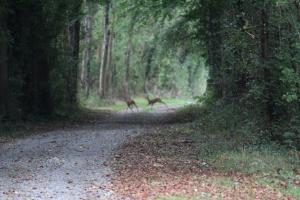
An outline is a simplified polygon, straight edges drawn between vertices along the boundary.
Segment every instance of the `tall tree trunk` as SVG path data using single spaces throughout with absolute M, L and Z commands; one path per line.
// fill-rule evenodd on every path
M 300 24 L 300 4 L 299 2 L 295 0 L 294 2 L 295 8 L 296 6 L 297 18 L 297 23 Z M 294 62 L 293 65 L 293 67 L 296 73 L 299 74 L 300 74 L 300 71 L 299 62 Z M 300 41 L 300 35 L 298 32 L 298 41 Z M 293 54 L 296 54 L 294 53 L 295 51 L 295 50 L 291 51 L 293 52 Z M 293 59 L 295 56 L 295 55 L 292 55 Z
M 156 46 L 152 47 L 151 46 L 147 46 L 145 49 L 145 55 L 146 61 L 145 70 L 145 74 L 144 89 L 144 93 L 147 94 L 148 94 L 148 82 L 149 82 L 151 78 L 150 75 L 151 77 L 152 66 L 152 62 L 155 55 L 156 50 Z
M 81 68 L 81 73 L 80 77 L 81 87 L 82 88 L 84 92 L 84 96 L 87 98 L 90 94 L 91 82 L 90 70 L 91 66 L 92 50 L 91 44 L 92 38 L 92 27 L 93 19 L 91 11 L 91 3 L 87 2 L 86 5 L 87 16 L 85 17 L 84 22 L 83 28 L 84 30 L 84 40 L 85 48 L 83 52 L 83 60 Z
M 222 42 L 221 25 L 221 11 L 215 9 L 219 9 L 220 8 L 216 8 L 212 5 L 211 4 L 208 13 L 207 29 L 208 31 L 207 43 L 208 51 L 208 62 L 212 67 L 210 74 L 211 72 L 211 82 L 210 80 L 211 87 L 214 92 L 214 96 L 218 99 L 223 97 L 224 92 L 223 91 L 223 83 L 220 70 L 221 68 L 223 58 L 222 57 L 222 46 L 223 40 Z
M 79 50 L 80 44 L 79 46 L 80 40 L 80 22 L 81 21 L 77 20 L 71 24 L 68 28 L 68 38 L 69 54 L 72 59 L 72 61 L 69 72 L 68 83 L 68 99 L 72 106 L 76 106 L 77 102 L 77 87 L 79 60 Z
M 131 60 L 132 48 L 132 35 L 133 34 L 129 33 L 128 43 L 127 44 L 127 48 L 125 54 L 125 68 L 126 66 L 125 70 L 124 83 L 124 92 L 125 98 L 129 98 L 130 96 L 129 91 L 129 87 L 130 71 Z
M 272 121 L 274 117 L 274 103 L 272 93 L 271 77 L 272 75 L 270 67 L 268 65 L 270 49 L 269 42 L 269 24 L 268 13 L 267 11 L 264 7 L 261 11 L 261 28 L 260 39 L 261 57 L 261 61 L 263 65 L 263 74 L 265 83 L 265 87 L 264 91 L 266 103 L 266 109 L 267 113 L 268 121 Z
M 16 69 L 16 67 L 21 71 L 13 71 L 22 76 L 19 92 L 22 94 L 17 98 L 20 100 L 20 109 L 16 109 L 15 113 L 22 114 L 25 119 L 29 115 L 35 115 L 48 116 L 53 110 L 53 106 L 50 94 L 51 87 L 50 82 L 50 70 L 51 68 L 49 52 L 51 43 L 48 36 L 40 37 L 39 23 L 43 23 L 43 18 L 36 20 L 34 18 L 24 19 L 21 16 L 32 16 L 43 17 L 39 15 L 41 7 L 40 5 L 30 4 L 24 8 L 14 20 L 15 15 L 10 15 L 9 22 L 15 27 L 14 31 L 10 33 L 15 45 L 11 46 L 9 49 L 14 58 L 19 60 L 18 62 L 14 62 L 11 58 L 9 61 L 16 65 L 15 66 L 12 70 Z M 31 26 L 33 22 L 36 26 Z
M 100 71 L 99 80 L 99 93 L 100 97 L 105 98 L 106 96 L 105 85 L 106 81 L 107 69 L 108 60 L 109 48 L 109 44 L 110 34 L 109 25 L 110 21 L 109 20 L 110 4 L 110 0 L 106 0 L 105 2 L 104 13 L 104 30 L 103 43 L 101 61 Z
M 113 90 L 115 89 L 113 85 L 113 82 L 115 74 L 115 67 L 113 61 L 113 44 L 115 35 L 114 31 L 115 13 L 115 8 L 113 3 L 111 1 L 111 16 L 110 29 L 109 48 L 107 65 L 108 67 L 108 73 L 106 77 L 106 85 L 105 89 L 109 95 L 111 99 L 113 96 L 114 91 Z
M 8 95 L 8 76 L 7 57 L 7 48 L 6 27 L 7 29 L 6 22 L 6 18 L 5 18 L 3 13 L 0 13 L 0 122 L 3 115 L 4 117 L 7 113 Z
M 113 54 L 113 44 L 114 34 L 115 33 L 111 32 L 109 41 L 109 45 L 108 58 L 107 65 L 108 67 L 107 74 L 105 82 L 106 82 L 105 87 L 105 89 L 107 92 L 110 91 L 110 97 L 112 97 L 112 90 L 113 88 L 111 87 L 112 83 L 111 81 L 113 76 L 114 76 L 113 71 L 113 65 L 112 67 L 113 63 L 111 62 L 113 62 L 112 58 Z
M 102 46 L 101 42 L 103 41 L 99 41 L 98 46 L 97 44 L 97 48 L 96 52 L 97 50 L 96 57 L 96 62 L 100 67 L 101 65 L 102 58 L 101 60 L 102 56 Z
M 116 96 L 117 83 L 117 79 L 116 74 L 117 76 L 117 71 L 115 62 L 112 61 L 112 66 L 111 64 L 112 69 L 111 72 L 112 70 L 111 81 L 110 79 L 111 85 L 111 96 L 114 97 Z
M 194 75 L 194 70 L 192 69 L 192 65 L 188 65 L 187 67 L 188 75 L 188 87 L 192 92 L 193 90 L 193 83 L 194 77 L 195 73 Z

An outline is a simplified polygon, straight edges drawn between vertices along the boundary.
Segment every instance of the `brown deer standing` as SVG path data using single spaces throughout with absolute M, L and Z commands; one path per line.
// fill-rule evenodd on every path
M 133 111 L 133 107 L 135 107 L 137 110 L 138 112 L 138 107 L 133 99 L 130 98 L 126 100 L 125 101 L 127 105 L 127 109 L 126 110 L 127 112 L 128 108 L 132 111 Z
M 162 98 L 157 97 L 153 99 L 150 99 L 148 95 L 146 98 L 148 102 L 148 107 L 150 104 L 152 108 L 154 104 L 159 103 L 164 104 L 166 106 L 168 105 L 160 99 Z

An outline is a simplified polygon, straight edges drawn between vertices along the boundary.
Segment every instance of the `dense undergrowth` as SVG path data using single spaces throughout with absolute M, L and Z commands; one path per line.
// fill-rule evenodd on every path
M 206 103 L 202 105 L 193 105 L 180 110 L 181 113 L 195 119 L 195 125 L 200 126 L 208 132 L 228 132 L 229 136 L 238 136 L 243 137 L 244 142 L 248 143 L 249 142 L 253 145 L 263 145 L 265 144 L 270 145 L 270 143 L 281 145 L 291 150 L 296 150 L 300 148 L 299 144 L 300 134 L 300 121 L 296 115 L 283 116 L 273 121 L 268 120 L 260 108 L 247 108 L 243 105 L 236 104 L 234 103 L 228 104 L 221 102 L 215 103 Z

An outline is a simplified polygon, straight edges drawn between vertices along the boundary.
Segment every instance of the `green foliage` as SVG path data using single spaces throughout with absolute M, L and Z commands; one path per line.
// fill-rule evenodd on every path
M 213 95 L 211 91 L 206 91 L 203 95 L 199 96 L 194 96 L 193 99 L 197 102 L 195 103 L 200 104 L 211 105 L 215 103 L 215 100 Z
M 283 144 L 290 148 L 295 149 L 299 149 L 300 135 L 300 120 L 298 115 L 295 115 L 291 118 L 289 118 L 273 124 L 272 126 L 273 136 L 276 138 L 281 140 Z
M 164 8 L 175 8 L 176 4 L 172 2 L 157 2 L 156 6 L 149 2 L 149 7 L 142 7 L 148 3 L 141 1 L 142 2 L 130 1 L 117 1 L 113 3 L 113 10 L 111 13 L 111 28 L 114 34 L 112 66 L 116 66 L 116 71 L 114 72 L 115 84 L 111 86 L 114 91 L 113 97 L 124 99 L 124 93 L 125 62 L 129 37 L 132 37 L 132 51 L 130 59 L 129 80 L 129 89 L 130 96 L 140 95 L 146 93 L 152 93 L 157 95 L 167 97 L 174 96 L 189 98 L 195 95 L 201 95 L 206 89 L 207 69 L 204 57 L 199 57 L 196 48 L 192 50 L 184 49 L 179 45 L 175 48 L 170 48 L 166 39 L 171 27 L 179 21 L 180 11 L 176 11 L 172 16 L 160 15 L 158 10 L 161 6 Z M 102 17 L 103 9 L 101 5 L 93 18 L 94 27 L 93 30 L 93 55 L 91 70 L 92 88 L 94 95 L 98 87 L 97 79 L 98 81 L 100 61 L 98 54 L 103 36 L 102 29 Z M 155 11 L 158 15 L 151 16 Z
M 289 104 L 299 100 L 298 94 L 299 96 L 299 90 L 298 86 L 300 83 L 300 78 L 298 74 L 292 69 L 288 67 L 282 67 L 282 69 L 280 79 L 285 87 L 285 91 L 283 91 L 283 95 L 282 98 Z
M 82 97 L 81 104 L 82 107 L 92 109 L 104 108 L 105 109 L 107 107 L 113 106 L 115 104 L 112 102 L 106 101 L 100 98 L 99 95 L 90 95 L 88 98 Z
M 205 55 L 210 72 L 208 88 L 210 96 L 195 95 L 199 102 L 207 102 L 212 105 L 216 101 L 220 103 L 226 102 L 231 104 L 245 107 L 250 110 L 255 110 L 276 137 L 282 138 L 289 143 L 297 143 L 298 134 L 283 134 L 286 132 L 293 133 L 291 124 L 298 124 L 300 92 L 299 71 L 299 32 L 300 22 L 299 13 L 300 7 L 298 1 L 252 1 L 254 2 L 236 0 L 228 1 L 218 1 L 195 0 L 191 1 L 173 1 L 172 7 L 175 11 L 170 14 L 174 17 L 170 20 L 164 35 L 165 45 L 173 49 L 188 47 L 188 51 L 195 52 L 199 57 Z M 156 5 L 161 9 L 160 16 L 164 16 L 171 11 L 162 4 L 155 4 L 145 0 L 134 6 L 140 9 L 144 4 Z M 237 123 L 243 123 L 233 116 Z M 160 18 L 156 14 L 151 17 Z M 228 122 L 224 118 L 224 124 Z M 176 17 L 177 12 L 181 14 Z M 185 57 L 181 54 L 180 58 Z M 228 116 L 220 115 L 225 118 Z

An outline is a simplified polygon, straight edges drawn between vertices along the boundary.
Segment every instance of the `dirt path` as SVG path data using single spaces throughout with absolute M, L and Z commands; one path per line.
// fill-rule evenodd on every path
M 40 135 L 32 136 L 0 145 L 0 200 L 21 200 L 25 199 L 44 200 L 49 199 L 64 200 L 114 199 L 113 194 L 102 186 L 108 182 L 111 176 L 111 170 L 106 163 L 109 159 L 115 149 L 128 137 L 136 135 L 148 126 L 154 126 L 155 124 L 168 123 L 174 114 L 175 107 L 167 110 L 159 106 L 156 112 L 148 113 L 122 113 L 116 114 L 91 126 L 79 127 L 46 132 Z

